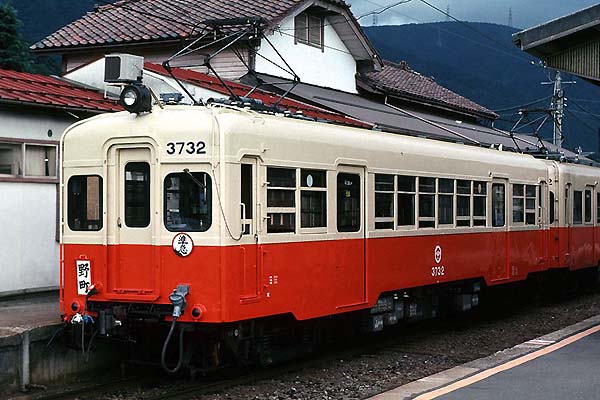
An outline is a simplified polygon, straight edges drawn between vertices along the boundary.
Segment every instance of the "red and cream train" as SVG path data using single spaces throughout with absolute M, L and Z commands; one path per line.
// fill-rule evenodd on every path
M 279 320 L 303 321 L 344 314 L 360 316 L 373 331 L 402 319 L 435 315 L 440 307 L 450 306 L 465 310 L 477 305 L 479 288 L 524 280 L 531 274 L 557 268 L 573 270 L 598 267 L 600 259 L 600 168 L 537 159 L 522 154 L 307 121 L 213 104 L 206 107 L 170 106 L 145 114 L 120 113 L 95 117 L 68 128 L 62 140 L 62 217 L 61 308 L 67 322 L 90 313 L 101 334 L 148 332 L 148 326 L 164 326 L 175 320 L 187 329 L 206 333 L 206 341 L 216 345 L 235 337 L 234 351 L 244 348 L 244 357 L 261 352 L 262 337 L 277 330 Z

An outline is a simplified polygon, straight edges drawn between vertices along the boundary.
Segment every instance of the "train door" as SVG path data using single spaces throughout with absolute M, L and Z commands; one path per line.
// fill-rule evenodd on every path
M 548 236 L 549 232 L 547 224 L 548 218 L 548 209 L 546 200 L 548 197 L 548 187 L 547 182 L 541 180 L 538 190 L 538 216 L 537 214 L 539 233 L 539 252 L 538 259 L 540 267 L 548 264 Z
M 559 216 L 560 204 L 559 197 L 561 194 L 561 190 L 558 184 L 558 171 L 555 165 L 551 164 L 548 168 L 549 181 L 548 184 L 548 223 L 549 227 L 547 244 L 549 257 L 548 262 L 548 266 L 555 267 L 560 265 L 560 248 L 561 244 L 560 239 L 560 214 Z
M 565 241 L 564 245 L 565 265 L 563 266 L 570 266 L 572 261 L 572 248 L 573 210 L 573 202 L 572 195 L 573 197 L 572 184 L 570 183 L 566 183 L 564 194 L 565 198 L 565 206 L 564 215 L 565 221 L 564 225 L 565 229 Z
M 583 222 L 585 226 L 583 233 L 584 238 L 582 242 L 584 250 L 583 255 L 582 266 L 592 266 L 596 264 L 595 259 L 595 251 L 594 251 L 596 235 L 595 228 L 595 223 L 593 211 L 593 200 L 595 197 L 596 189 L 595 185 L 586 185 L 583 196 Z
M 492 212 L 492 227 L 494 228 L 493 243 L 493 249 L 492 267 L 493 271 L 492 276 L 494 281 L 509 279 L 509 258 L 510 238 L 509 233 L 508 196 L 508 180 L 504 179 L 494 179 L 492 183 L 492 202 L 491 206 Z
M 335 265 L 337 273 L 336 286 L 336 296 L 339 308 L 364 303 L 366 299 L 366 268 L 365 264 L 366 216 L 366 176 L 364 167 L 353 167 L 345 166 L 338 169 L 336 179 L 336 227 L 340 240 L 336 240 L 335 259 Z
M 255 299 L 259 294 L 259 266 L 258 225 L 258 195 L 257 191 L 258 173 L 258 164 L 256 158 L 244 158 L 241 163 L 240 168 L 240 210 L 242 226 L 242 237 L 240 241 L 241 261 L 241 291 L 240 298 L 242 301 Z
M 151 147 L 142 146 L 134 148 L 113 148 L 109 151 L 108 182 L 108 202 L 107 206 L 109 231 L 109 236 L 107 276 L 109 298 L 119 298 L 153 299 L 158 296 L 159 258 L 155 253 L 159 250 L 154 245 L 154 226 L 156 222 L 156 206 L 153 199 L 153 193 L 156 189 L 154 182 L 156 176 Z

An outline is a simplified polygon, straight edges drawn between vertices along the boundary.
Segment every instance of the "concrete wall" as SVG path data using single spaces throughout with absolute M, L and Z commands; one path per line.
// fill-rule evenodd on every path
M 275 31 L 273 35 L 269 36 L 269 39 L 300 78 L 302 82 L 340 90 L 353 93 L 357 93 L 355 77 L 357 70 L 356 62 L 345 45 L 327 19 L 325 20 L 324 35 L 325 50 L 300 43 L 295 44 L 294 33 L 294 14 L 284 19 L 280 25 L 280 32 Z M 290 79 L 292 76 L 261 57 L 256 57 L 256 71 L 259 72 Z M 268 43 L 263 40 L 259 54 L 283 66 L 283 62 Z
M 10 182 L 0 176 L 0 255 L 0 271 L 2 278 L 0 282 L 0 296 L 17 293 L 58 287 L 59 275 L 59 248 L 56 235 L 57 183 L 36 183 L 25 181 Z M 62 111 L 47 113 L 33 111 L 29 112 L 25 107 L 20 109 L 0 108 L 0 142 L 4 138 L 32 140 L 59 140 L 65 128 L 77 120 L 74 117 Z M 54 133 L 50 139 L 47 133 L 50 128 Z

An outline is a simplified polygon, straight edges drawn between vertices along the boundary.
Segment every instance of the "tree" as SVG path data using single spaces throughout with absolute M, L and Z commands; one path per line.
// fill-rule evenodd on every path
M 5 5 L 0 5 L 0 68 L 18 71 L 29 71 L 31 68 L 31 60 L 29 50 L 27 44 L 22 38 L 20 32 L 21 23 L 17 16 L 16 10 L 11 6 L 7 4 Z

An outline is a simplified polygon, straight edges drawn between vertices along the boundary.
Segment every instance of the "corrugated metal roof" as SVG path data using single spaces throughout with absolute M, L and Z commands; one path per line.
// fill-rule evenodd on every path
M 57 78 L 33 74 L 0 69 L 0 103 L 28 103 L 32 105 L 58 108 L 99 112 L 121 111 L 123 109 L 113 100 L 104 98 L 102 94 L 90 89 L 81 88 Z
M 193 33 L 197 34 L 206 26 L 202 22 L 210 19 L 263 18 L 274 25 L 295 9 L 305 4 L 307 0 L 165 0 L 122 0 L 110 5 L 105 5 L 62 28 L 32 46 L 33 50 L 47 50 L 122 44 L 144 43 L 186 39 Z M 321 0 L 327 3 L 348 9 L 347 4 L 342 0 Z
M 432 78 L 426 77 L 412 70 L 406 63 L 396 64 L 385 60 L 383 69 L 379 71 L 361 74 L 361 80 L 368 85 L 372 90 L 411 101 L 420 101 L 435 106 L 439 106 L 452 109 L 488 119 L 495 119 L 499 116 L 492 111 L 436 83 Z
M 280 103 L 280 107 L 294 113 L 301 111 L 303 115 L 313 118 L 325 120 L 345 125 L 371 129 L 373 125 L 339 113 L 330 111 L 297 101 L 285 97 Z M 214 76 L 186 69 L 173 68 L 172 72 L 178 79 L 224 95 L 230 95 L 229 91 L 225 88 L 218 79 Z M 259 89 L 253 90 L 253 87 L 243 84 L 231 81 L 225 81 L 228 87 L 232 90 L 235 95 L 242 97 L 249 97 L 261 101 L 268 106 L 273 106 L 280 97 L 279 95 Z M 160 65 L 149 63 L 145 63 L 145 69 L 165 76 L 169 76 L 166 70 Z
M 407 109 L 410 114 L 404 113 L 386 105 L 354 94 L 306 84 L 299 84 L 292 92 L 293 98 L 299 98 L 311 104 L 317 105 L 374 124 L 383 131 L 455 142 L 471 143 L 462 137 L 467 137 L 478 142 L 483 146 L 502 145 L 505 149 L 536 150 L 538 141 L 536 137 L 519 134 L 515 136 L 515 141 L 511 138 L 509 133 L 501 130 L 463 121 L 459 121 L 433 114 Z M 259 78 L 267 85 L 283 90 L 289 88 L 290 82 L 284 79 L 263 74 L 258 74 Z M 554 153 L 558 148 L 550 143 L 544 142 L 545 147 Z M 559 149 L 568 157 L 575 157 L 575 153 L 565 149 Z

